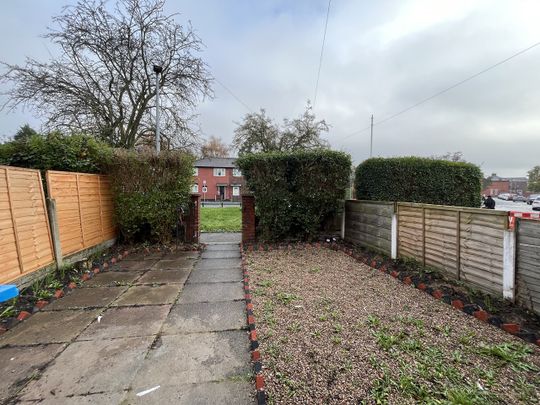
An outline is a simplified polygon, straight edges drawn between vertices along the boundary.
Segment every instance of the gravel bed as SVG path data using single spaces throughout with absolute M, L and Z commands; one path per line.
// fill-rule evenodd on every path
M 393 278 L 356 261 L 342 252 L 309 248 L 305 250 L 252 252 L 247 255 L 255 314 L 269 404 L 385 403 L 396 404 L 414 403 L 499 404 L 538 403 L 540 396 L 540 349 L 463 313 L 414 288 L 404 285 Z

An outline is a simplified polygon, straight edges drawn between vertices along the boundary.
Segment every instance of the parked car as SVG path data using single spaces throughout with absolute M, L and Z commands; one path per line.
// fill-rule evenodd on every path
M 516 202 L 525 202 L 527 201 L 526 197 L 525 197 L 522 195 L 516 195 L 513 197 L 513 201 Z
M 540 197 L 537 197 L 532 203 L 532 210 L 536 211 L 540 211 Z
M 509 194 L 507 193 L 502 193 L 498 195 L 497 198 L 503 200 L 508 200 L 509 198 Z
M 532 194 L 528 197 L 527 202 L 528 203 L 526 204 L 531 205 L 534 200 L 539 197 L 540 197 L 540 194 Z

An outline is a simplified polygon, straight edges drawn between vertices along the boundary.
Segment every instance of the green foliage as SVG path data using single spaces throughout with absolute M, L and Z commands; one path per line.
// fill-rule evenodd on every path
M 14 140 L 0 145 L 0 164 L 14 166 L 44 170 L 55 170 L 92 173 L 101 172 L 102 162 L 111 155 L 111 148 L 90 136 L 78 134 L 68 136 L 58 132 L 53 132 L 46 135 L 38 134 L 27 126 L 23 126 L 16 135 Z
M 111 180 L 115 202 L 116 219 L 121 233 L 126 241 L 143 240 L 166 242 L 170 240 L 177 222 L 179 207 L 187 208 L 193 179 L 193 170 L 194 158 L 188 154 L 176 151 L 164 151 L 157 155 L 151 150 L 141 151 L 115 150 L 112 157 L 106 165 Z
M 529 171 L 528 172 L 528 190 L 531 192 L 540 192 L 540 166 L 536 166 Z
M 372 158 L 365 161 L 356 168 L 355 186 L 358 200 L 399 201 L 471 207 L 480 207 L 480 201 L 482 174 L 478 166 L 470 163 L 448 161 L 414 157 L 402 157 L 398 158 Z
M 244 174 L 248 187 L 254 194 L 256 202 L 256 213 L 259 219 L 258 230 L 262 238 L 276 240 L 284 238 L 313 238 L 321 228 L 324 223 L 336 213 L 339 207 L 339 201 L 343 199 L 349 179 L 351 164 L 350 156 L 341 152 L 320 149 L 311 151 L 279 152 L 243 155 L 236 161 Z

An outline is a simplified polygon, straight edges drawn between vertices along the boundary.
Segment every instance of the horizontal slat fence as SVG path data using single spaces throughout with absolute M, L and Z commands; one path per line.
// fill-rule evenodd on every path
M 499 294 L 502 294 L 503 266 L 503 240 L 504 232 L 507 228 L 507 213 L 502 211 L 492 211 L 477 209 L 409 203 L 397 203 L 398 225 L 398 257 L 410 257 L 422 262 L 426 265 L 443 270 L 452 277 L 470 282 L 482 289 Z
M 0 284 L 10 282 L 21 276 L 53 263 L 54 259 L 51 237 L 42 184 L 41 175 L 38 170 L 24 169 L 5 166 L 0 166 Z
M 518 219 L 516 228 L 517 236 L 517 266 L 516 270 L 517 298 L 518 303 L 540 314 L 540 221 L 522 219 Z
M 49 197 L 56 201 L 56 211 L 62 255 L 66 256 L 114 238 L 116 234 L 113 216 L 113 203 L 108 176 L 102 175 L 52 171 L 48 171 L 46 174 Z
M 388 202 L 360 201 L 354 200 L 347 200 L 345 204 L 345 240 L 351 243 L 368 248 L 380 251 L 388 255 L 391 255 L 391 237 L 392 215 L 394 211 L 394 203 Z

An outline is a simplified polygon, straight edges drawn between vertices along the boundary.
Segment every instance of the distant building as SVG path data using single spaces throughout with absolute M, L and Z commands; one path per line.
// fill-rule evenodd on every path
M 241 190 L 244 185 L 244 179 L 241 172 L 235 165 L 235 158 L 203 158 L 195 162 L 193 192 L 200 193 L 204 200 L 221 201 L 240 201 Z
M 486 179 L 487 186 L 485 188 L 482 192 L 482 194 L 489 195 L 498 195 L 504 193 L 520 194 L 524 194 L 527 189 L 528 181 L 527 177 L 499 177 L 495 173 Z

